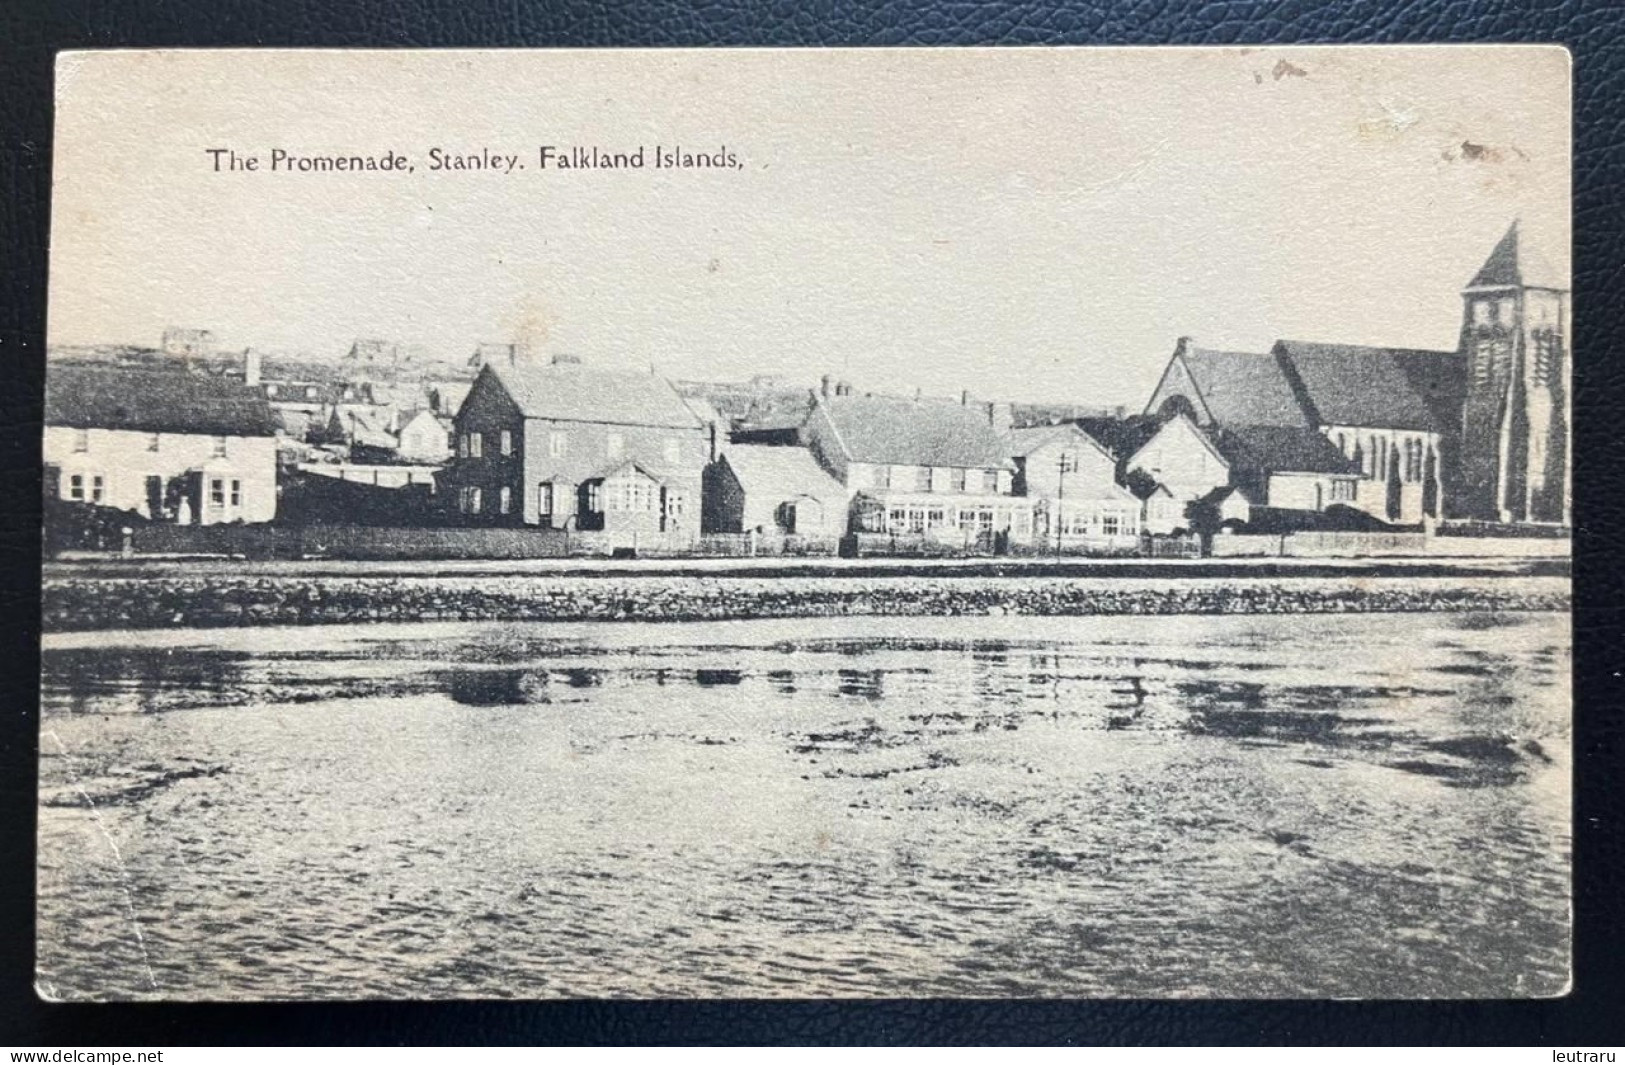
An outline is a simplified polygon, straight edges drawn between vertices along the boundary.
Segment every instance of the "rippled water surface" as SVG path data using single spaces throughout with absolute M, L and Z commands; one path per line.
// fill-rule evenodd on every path
M 865 996 L 1497 996 L 1559 993 L 1566 983 L 1568 922 L 1569 632 L 1563 615 L 1450 615 L 848 619 L 679 624 L 461 624 L 48 636 L 41 750 L 39 987 L 48 997 Z

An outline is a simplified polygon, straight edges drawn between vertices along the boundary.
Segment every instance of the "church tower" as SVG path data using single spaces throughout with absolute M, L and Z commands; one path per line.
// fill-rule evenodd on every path
M 1464 313 L 1460 344 L 1467 377 L 1460 436 L 1455 505 L 1464 517 L 1489 521 L 1569 523 L 1570 519 L 1570 292 L 1567 279 L 1558 275 L 1525 243 L 1516 220 L 1463 291 Z

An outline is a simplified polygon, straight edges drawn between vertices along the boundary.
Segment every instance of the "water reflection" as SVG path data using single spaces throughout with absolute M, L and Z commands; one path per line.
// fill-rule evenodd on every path
M 1540 615 L 1496 622 L 1421 615 L 1359 618 L 886 619 L 686 626 L 406 626 L 306 634 L 307 649 L 289 650 L 285 632 L 128 637 L 94 649 L 45 648 L 40 968 L 59 994 L 133 996 L 151 991 L 127 915 L 135 900 L 156 985 L 167 994 L 752 994 L 1518 994 L 1559 984 L 1566 973 L 1568 728 L 1565 619 Z M 241 966 L 241 957 L 277 957 L 285 968 Z M 121 858 L 105 853 L 92 804 Z

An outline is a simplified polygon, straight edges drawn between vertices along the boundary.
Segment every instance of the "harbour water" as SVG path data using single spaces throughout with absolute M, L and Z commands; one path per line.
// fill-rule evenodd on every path
M 1569 970 L 1570 621 L 1556 613 L 1409 614 L 1164 617 L 853 618 L 691 623 L 447 623 L 56 634 L 45 638 L 41 755 L 38 988 L 52 999 L 685 996 L 1517 996 L 1561 993 Z

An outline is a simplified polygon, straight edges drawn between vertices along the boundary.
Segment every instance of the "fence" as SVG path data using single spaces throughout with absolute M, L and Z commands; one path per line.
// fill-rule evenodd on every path
M 1210 556 L 1217 558 L 1267 557 L 1309 558 L 1366 557 L 1416 557 L 1513 558 L 1568 557 L 1571 543 L 1565 539 L 1500 537 L 1431 536 L 1419 533 L 1297 532 L 1283 535 L 1217 535 L 1212 538 Z
M 710 533 L 702 536 L 698 546 L 698 554 L 716 557 L 773 557 L 788 556 L 799 557 L 836 555 L 840 542 L 833 538 L 814 538 L 790 534 Z
M 241 556 L 251 558 L 320 558 L 370 560 L 403 559 L 515 559 L 561 557 L 571 553 L 570 537 L 561 532 L 533 529 L 380 527 L 348 525 L 316 525 L 300 527 L 273 525 L 152 525 L 134 527 L 130 545 L 136 554 Z

